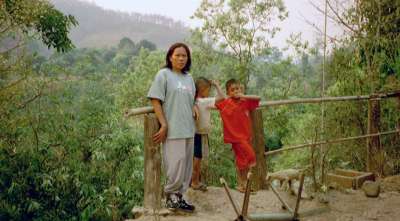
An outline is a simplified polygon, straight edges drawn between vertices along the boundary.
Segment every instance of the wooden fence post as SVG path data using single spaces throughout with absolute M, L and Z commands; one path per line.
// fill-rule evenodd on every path
M 379 176 L 383 175 L 384 153 L 380 143 L 380 138 L 381 137 L 377 136 L 367 138 L 367 171 L 372 172 L 376 175 Z M 370 134 L 379 133 L 380 127 L 380 100 L 379 95 L 375 94 L 370 97 L 368 104 L 368 133 Z
M 146 114 L 144 117 L 144 208 L 153 211 L 158 211 L 161 207 L 161 160 L 160 145 L 153 142 L 153 136 L 159 129 L 159 124 L 155 114 Z
M 256 190 L 263 189 L 267 189 L 266 181 L 267 169 L 267 165 L 265 159 L 265 144 L 264 137 L 263 124 L 262 109 L 257 109 L 253 111 L 252 110 L 251 114 L 252 126 L 252 142 L 256 157 L 257 165 L 252 169 L 253 175 L 253 186 Z

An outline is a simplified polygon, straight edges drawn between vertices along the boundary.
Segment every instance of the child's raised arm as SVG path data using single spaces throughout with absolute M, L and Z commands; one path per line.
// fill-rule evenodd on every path
M 215 103 L 217 103 L 225 99 L 225 97 L 224 93 L 223 93 L 218 81 L 214 80 L 213 81 L 212 79 L 211 84 L 215 86 L 217 93 L 215 100 Z

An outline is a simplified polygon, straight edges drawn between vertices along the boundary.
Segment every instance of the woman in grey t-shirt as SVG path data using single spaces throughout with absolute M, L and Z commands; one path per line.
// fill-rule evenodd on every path
M 166 57 L 166 66 L 158 72 L 152 84 L 147 96 L 151 101 L 158 120 L 161 126 L 158 132 L 154 136 L 154 141 L 159 143 L 162 142 L 164 171 L 167 179 L 164 189 L 166 196 L 166 207 L 173 210 L 179 209 L 188 212 L 193 212 L 195 207 L 183 199 L 183 195 L 189 187 L 192 171 L 194 127 L 193 110 L 195 91 L 195 87 L 193 79 L 188 72 L 191 66 L 191 58 L 189 49 L 184 43 L 176 43 L 169 48 Z

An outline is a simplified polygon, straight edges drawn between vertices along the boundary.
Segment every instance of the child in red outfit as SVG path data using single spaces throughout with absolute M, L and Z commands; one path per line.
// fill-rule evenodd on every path
M 226 91 L 229 98 L 217 100 L 215 105 L 219 110 L 223 122 L 224 134 L 224 143 L 231 143 L 235 155 L 235 159 L 238 175 L 238 191 L 245 192 L 245 182 L 247 178 L 247 174 L 252 166 L 253 168 L 256 163 L 256 159 L 254 151 L 251 144 L 251 140 L 252 134 L 251 129 L 250 112 L 259 106 L 260 97 L 252 95 L 243 95 L 239 81 L 231 78 L 226 84 Z

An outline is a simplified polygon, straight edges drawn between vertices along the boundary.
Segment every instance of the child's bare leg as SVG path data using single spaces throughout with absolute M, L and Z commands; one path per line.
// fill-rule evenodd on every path
M 242 182 L 243 188 L 245 188 L 246 183 L 247 179 L 247 175 L 249 171 L 249 168 L 247 168 L 242 170 L 241 169 L 240 174 Z
M 247 176 L 247 174 L 249 170 L 249 168 L 243 169 L 239 169 L 237 168 L 238 189 L 241 191 L 244 191 L 246 186 Z
M 201 158 L 194 157 L 193 162 L 193 168 L 191 184 L 194 187 L 198 187 L 200 184 L 200 180 L 201 164 Z

